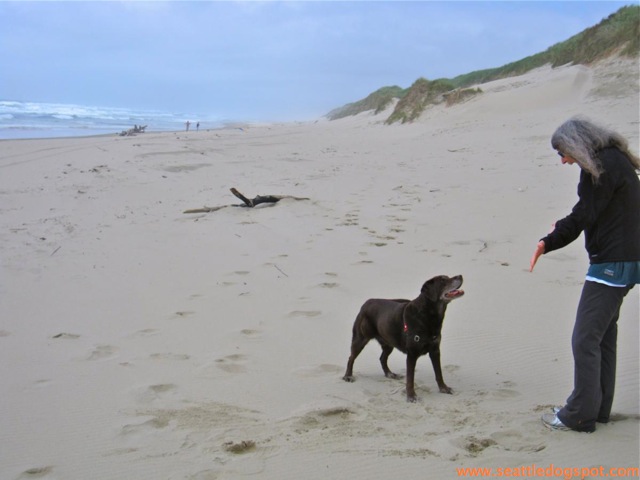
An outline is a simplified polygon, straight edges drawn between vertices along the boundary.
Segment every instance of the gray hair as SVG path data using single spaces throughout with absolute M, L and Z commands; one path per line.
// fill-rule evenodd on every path
M 640 159 L 630 151 L 627 140 L 615 131 L 606 128 L 595 124 L 585 117 L 578 116 L 570 119 L 557 128 L 551 139 L 552 147 L 565 155 L 574 159 L 582 169 L 591 175 L 595 183 L 604 171 L 597 155 L 598 150 L 609 147 L 614 147 L 621 151 L 626 156 L 636 169 L 640 169 Z

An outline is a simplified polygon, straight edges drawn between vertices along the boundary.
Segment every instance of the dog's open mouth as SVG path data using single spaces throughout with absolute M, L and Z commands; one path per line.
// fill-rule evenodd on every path
M 454 299 L 460 297 L 464 295 L 464 291 L 460 289 L 454 289 L 445 293 L 444 296 L 447 299 Z

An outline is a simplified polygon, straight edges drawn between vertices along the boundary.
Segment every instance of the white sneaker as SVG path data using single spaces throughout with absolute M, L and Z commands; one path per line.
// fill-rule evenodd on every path
M 558 430 L 567 431 L 571 429 L 563 424 L 561 420 L 557 416 L 556 411 L 552 414 L 543 414 L 541 418 L 544 425 L 552 430 Z

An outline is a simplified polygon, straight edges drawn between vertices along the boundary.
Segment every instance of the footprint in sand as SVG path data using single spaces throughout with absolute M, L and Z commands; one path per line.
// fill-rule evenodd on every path
M 39 467 L 31 468 L 23 472 L 17 479 L 32 479 L 45 478 L 49 476 L 53 471 L 53 466 L 47 466 L 45 467 Z
M 338 223 L 337 226 L 356 226 L 360 223 L 358 221 L 360 216 L 356 213 L 347 213 L 344 218 L 345 219 L 341 222 L 343 223 Z
M 519 392 L 511 389 L 499 389 L 499 390 L 492 392 L 492 394 L 495 398 L 502 399 L 510 399 L 521 395 L 520 394 Z
M 121 448 L 116 448 L 105 454 L 105 456 L 115 456 L 126 455 L 134 453 L 139 451 L 139 449 L 134 447 L 125 447 Z
M 352 409 L 345 407 L 332 407 L 313 410 L 297 418 L 294 423 L 294 430 L 298 432 L 302 432 L 317 428 L 322 429 L 327 429 L 330 425 L 342 424 L 346 421 L 353 419 L 355 413 Z
M 220 378 L 220 371 L 232 374 L 241 374 L 247 372 L 246 362 L 248 357 L 242 354 L 234 354 L 222 357 L 196 366 L 197 376 L 201 378 Z
M 42 379 L 35 381 L 33 384 L 34 387 L 39 388 L 47 387 L 53 383 L 52 380 L 48 379 Z
M 376 237 L 378 240 L 385 241 L 391 241 L 396 240 L 396 238 L 395 236 L 387 235 L 379 234 L 381 235 L 376 235 Z
M 178 387 L 175 386 L 177 385 L 171 384 L 155 384 L 157 385 L 152 385 L 148 387 L 148 389 L 156 394 L 160 394 L 168 392 L 173 390 Z
M 63 333 L 65 332 L 57 334 L 51 337 L 54 339 L 76 339 L 80 338 L 80 335 L 68 333 Z
M 163 353 L 155 353 L 150 355 L 150 358 L 154 360 L 163 360 L 180 361 L 184 361 L 190 359 L 190 355 L 185 354 Z
M 528 437 L 520 431 L 514 430 L 504 430 L 490 435 L 490 438 L 494 440 L 498 446 L 508 451 L 527 452 L 540 452 L 546 448 L 546 444 L 532 437 Z
M 94 361 L 107 359 L 112 358 L 117 354 L 118 348 L 113 346 L 107 345 L 97 345 L 94 349 L 88 356 L 86 359 L 90 361 Z
M 516 397 L 520 395 L 520 393 L 512 388 L 510 387 L 515 387 L 517 383 L 510 381 L 502 382 L 502 386 L 507 388 L 500 388 L 492 392 L 492 394 L 495 398 L 502 399 L 510 399 Z
M 248 358 L 242 354 L 233 354 L 216 360 L 217 367 L 222 370 L 229 373 L 243 373 L 246 371 L 246 367 L 240 363 L 243 362 Z
M 196 313 L 192 311 L 178 311 L 174 313 L 176 314 L 175 315 L 179 317 L 184 318 L 192 315 Z
M 258 330 L 252 329 L 244 329 L 240 331 L 241 334 L 248 338 L 255 339 L 259 338 L 262 336 L 262 332 Z
M 123 426 L 121 430 L 121 435 L 130 435 L 134 434 L 143 433 L 147 431 L 154 431 L 160 429 L 166 428 L 169 423 L 169 418 L 162 418 L 156 417 L 139 424 L 128 424 Z
M 146 337 L 156 335 L 160 332 L 156 329 L 152 329 L 150 328 L 148 329 L 144 329 L 136 332 L 131 336 L 140 337 Z
M 238 455 L 250 452 L 256 450 L 256 443 L 252 440 L 244 440 L 239 442 L 229 441 L 224 443 L 223 447 L 225 451 Z
M 157 400 L 166 395 L 173 393 L 178 387 L 174 384 L 154 384 L 156 385 L 151 385 L 137 388 L 134 394 L 136 396 L 138 403 L 151 403 Z
M 482 453 L 486 449 L 490 447 L 494 446 L 498 443 L 494 439 L 490 438 L 478 438 L 474 436 L 467 436 L 454 440 L 453 443 L 456 447 L 460 448 L 466 452 L 468 456 L 475 457 Z

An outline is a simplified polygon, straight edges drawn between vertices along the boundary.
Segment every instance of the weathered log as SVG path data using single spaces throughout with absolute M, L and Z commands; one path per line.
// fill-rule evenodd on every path
M 137 134 L 138 133 L 144 133 L 146 128 L 147 128 L 147 125 L 141 126 L 136 125 L 132 128 L 127 130 L 122 131 L 119 135 L 120 136 L 133 136 Z
M 299 198 L 288 196 L 279 196 L 271 195 L 263 196 L 259 195 L 253 198 L 254 199 L 249 199 L 246 197 L 235 188 L 231 188 L 230 191 L 237 197 L 243 201 L 246 207 L 252 208 L 259 204 L 264 203 L 276 203 L 280 200 L 284 198 L 292 198 L 300 200 L 304 198 Z
M 243 201 L 243 204 L 225 205 L 214 207 L 205 207 L 183 211 L 184 214 L 201 213 L 207 213 L 219 210 L 223 208 L 232 207 L 241 207 L 252 208 L 263 203 L 276 203 L 283 199 L 288 198 L 296 200 L 309 200 L 309 198 L 303 197 L 298 197 L 283 195 L 259 195 L 250 200 L 235 188 L 231 188 L 230 190 L 234 196 Z

